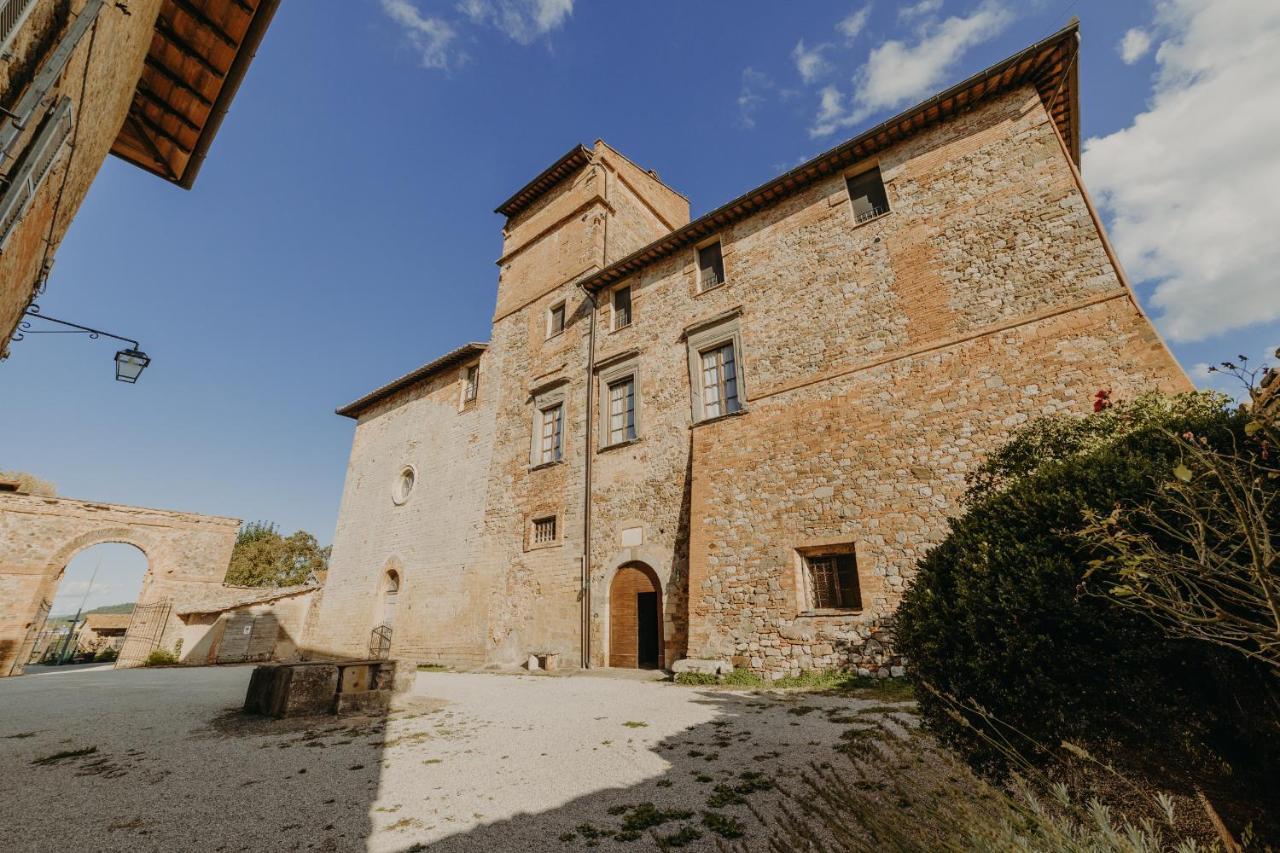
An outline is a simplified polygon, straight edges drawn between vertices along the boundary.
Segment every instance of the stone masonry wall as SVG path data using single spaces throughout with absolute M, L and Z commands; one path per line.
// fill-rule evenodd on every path
M 67 95 L 73 102 L 73 130 L 69 142 L 46 177 L 33 202 L 0 255 L 0 354 L 10 345 L 10 336 L 33 294 L 43 264 L 51 259 L 109 152 L 127 113 L 153 32 L 162 0 L 129 0 L 126 13 L 118 4 L 106 2 L 93 30 L 82 38 L 54 90 L 52 104 Z M 50 43 L 43 38 L 51 20 L 69 21 L 83 8 L 86 0 L 43 0 L 29 17 L 11 47 L 12 59 L 0 65 L 0 106 L 11 108 L 21 95 L 20 80 L 10 79 L 14 69 L 34 69 L 37 49 Z M 14 154 L 24 150 L 39 123 L 33 121 L 15 146 Z M 6 174 L 13 166 L 11 158 L 0 165 Z
M 124 542 L 138 547 L 147 556 L 148 568 L 138 600 L 139 607 L 165 598 L 197 608 L 208 597 L 219 597 L 239 525 L 238 519 L 75 500 L 16 494 L 0 494 L 0 677 L 21 672 L 21 649 L 35 623 L 41 600 L 52 601 L 64 569 L 76 553 L 101 542 Z M 175 611 L 164 628 L 163 644 L 179 635 L 183 627 Z
M 371 629 L 382 622 L 382 597 L 387 570 L 394 569 L 401 576 L 390 653 L 420 660 L 478 664 L 484 661 L 487 597 L 494 580 L 481 560 L 486 484 L 495 431 L 495 361 L 483 354 L 477 401 L 466 407 L 462 401 L 465 370 L 475 359 L 447 367 L 426 382 L 400 392 L 360 415 L 349 463 L 324 598 L 314 630 L 303 640 L 310 657 L 357 657 L 367 655 Z M 393 485 L 405 465 L 416 470 L 415 487 L 401 505 L 393 500 Z

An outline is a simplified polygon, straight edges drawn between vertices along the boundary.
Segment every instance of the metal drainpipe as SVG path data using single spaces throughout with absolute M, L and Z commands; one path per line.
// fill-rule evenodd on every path
M 585 456 L 584 473 L 583 546 L 581 560 L 582 568 L 581 589 L 583 601 L 582 608 L 582 668 L 591 668 L 591 510 L 593 445 L 593 384 L 597 304 L 595 294 L 582 289 L 592 305 L 589 325 L 586 394 L 586 406 L 584 452 Z

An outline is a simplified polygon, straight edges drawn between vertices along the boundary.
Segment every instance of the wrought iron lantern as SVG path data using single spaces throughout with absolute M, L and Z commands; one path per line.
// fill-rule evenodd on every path
M 137 341 L 97 329 L 50 317 L 41 313 L 39 305 L 32 303 L 24 313 L 24 318 L 15 331 L 11 337 L 12 341 L 20 341 L 28 334 L 87 334 L 91 340 L 104 336 L 128 343 L 129 347 L 117 351 L 114 357 L 116 380 L 130 384 L 136 383 L 142 372 L 150 363 L 151 359 L 140 349 Z M 35 330 L 31 328 L 31 319 L 41 320 L 67 327 L 67 330 Z

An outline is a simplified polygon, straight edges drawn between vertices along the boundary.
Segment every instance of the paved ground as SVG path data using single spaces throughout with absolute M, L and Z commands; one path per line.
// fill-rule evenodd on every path
M 587 848 L 645 850 L 687 840 L 686 850 L 718 850 L 716 830 L 746 833 L 736 844 L 764 850 L 764 830 L 758 817 L 811 764 L 846 760 L 835 750 L 853 723 L 891 729 L 913 721 L 904 708 L 870 700 L 802 695 L 735 693 L 619 678 L 420 673 L 414 691 L 387 719 L 271 721 L 237 715 L 251 669 L 245 668 L 99 670 L 0 680 L 0 851 L 129 850 L 525 851 Z

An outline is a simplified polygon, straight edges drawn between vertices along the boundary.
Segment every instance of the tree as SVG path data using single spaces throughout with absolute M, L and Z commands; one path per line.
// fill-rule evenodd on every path
M 331 546 L 320 547 L 315 536 L 308 532 L 300 530 L 284 538 L 273 523 L 257 521 L 244 524 L 238 534 L 225 581 L 231 585 L 273 587 L 290 586 L 306 583 L 314 573 L 327 570 Z
M 1262 389 L 1253 387 L 1257 371 L 1248 371 L 1244 355 L 1239 363 L 1222 362 L 1222 370 L 1236 376 L 1248 387 L 1254 406 L 1241 412 L 1244 428 L 1225 442 L 1216 442 L 1191 430 L 1164 433 L 1168 443 L 1178 451 L 1179 462 L 1146 500 L 1117 505 L 1109 514 L 1091 513 L 1081 535 L 1095 543 L 1104 555 L 1091 562 L 1091 572 L 1111 579 L 1102 590 L 1119 604 L 1149 617 L 1170 635 L 1212 643 L 1261 662 L 1280 674 L 1280 464 L 1275 456 L 1280 445 L 1280 411 L 1275 402 L 1275 372 L 1266 371 Z
M 18 471 L 0 471 L 0 481 L 17 482 L 17 492 L 36 496 L 49 497 L 56 497 L 56 487 L 52 482 L 46 481 L 26 472 Z

